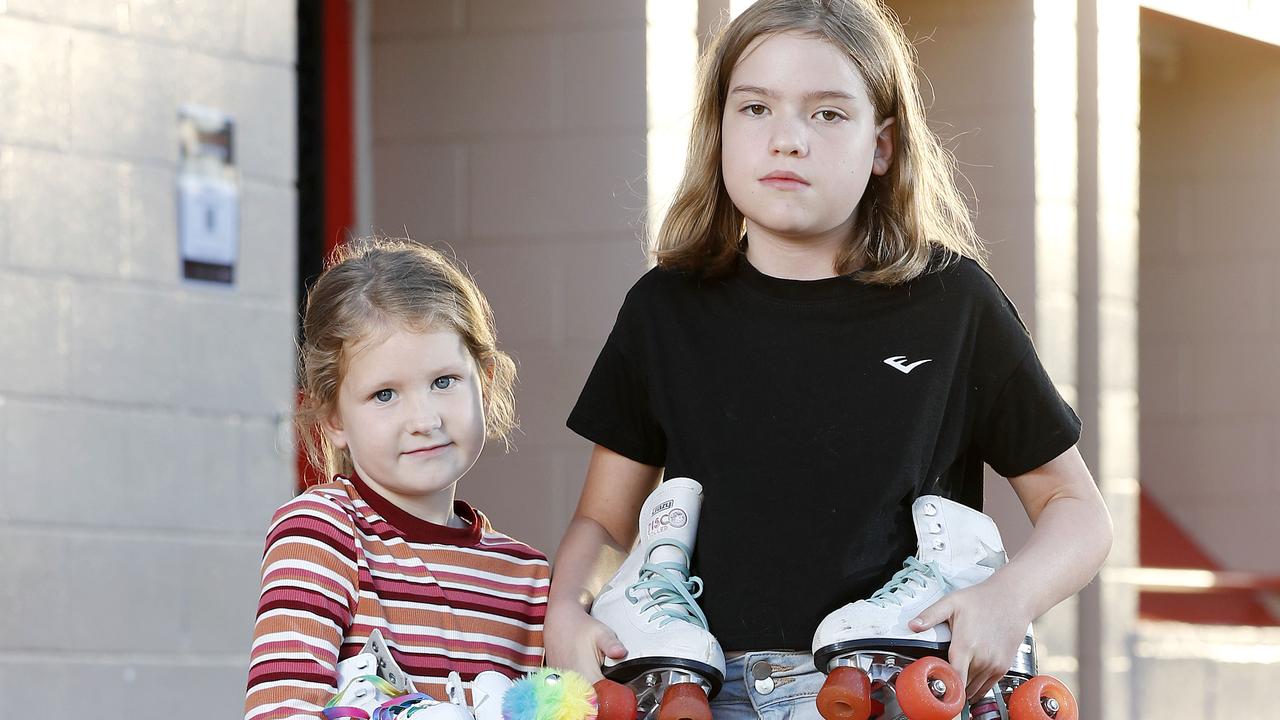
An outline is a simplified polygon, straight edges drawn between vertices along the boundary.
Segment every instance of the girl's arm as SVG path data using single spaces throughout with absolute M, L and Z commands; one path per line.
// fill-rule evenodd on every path
M 577 508 L 556 555 L 548 601 L 545 635 L 547 665 L 575 670 L 592 682 L 601 678 L 600 663 L 604 654 L 617 659 L 625 656 L 626 650 L 607 627 L 591 618 L 588 612 L 596 593 L 613 575 L 626 557 L 638 533 L 638 515 L 645 498 L 658 484 L 661 468 L 639 463 L 596 444 L 591 457 L 584 486 Z
M 953 593 L 926 609 L 910 626 L 918 632 L 944 621 L 951 623 L 950 661 L 964 678 L 969 698 L 981 696 L 1007 671 L 1030 622 L 1085 586 L 1097 573 L 1110 550 L 1112 539 L 1111 519 L 1099 491 L 1075 446 L 1053 460 L 1031 472 L 1008 479 L 1035 527 L 1027 543 L 1013 559 L 984 583 Z
M 344 634 L 354 620 L 358 579 L 354 528 L 349 517 L 335 506 L 309 493 L 292 500 L 277 511 L 268 533 L 262 568 L 261 592 L 251 652 L 244 720 L 275 720 L 300 716 L 317 717 L 337 688 L 337 661 Z

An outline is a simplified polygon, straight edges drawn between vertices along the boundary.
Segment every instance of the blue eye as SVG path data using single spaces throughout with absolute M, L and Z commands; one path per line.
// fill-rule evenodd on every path
M 453 376 L 444 376 L 434 380 L 431 386 L 435 389 L 442 390 L 446 390 L 453 386 L 460 379 Z
M 376 392 L 372 395 L 373 399 L 381 403 L 386 403 L 391 401 L 394 396 L 394 391 L 387 389 L 383 389 Z

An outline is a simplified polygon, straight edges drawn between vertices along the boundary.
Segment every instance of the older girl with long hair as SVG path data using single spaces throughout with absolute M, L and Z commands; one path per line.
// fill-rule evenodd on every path
M 1015 308 L 985 269 L 982 247 L 954 178 L 954 161 L 925 123 L 913 51 L 895 17 L 878 0 L 760 0 L 724 28 L 705 53 L 685 175 L 651 251 L 656 264 L 630 291 L 567 424 L 595 445 L 579 504 L 559 549 L 548 609 L 547 660 L 598 678 L 600 664 L 628 660 L 627 640 L 589 615 L 591 603 L 633 545 L 641 503 L 664 476 L 694 478 L 705 491 L 691 571 L 676 590 L 649 600 L 686 602 L 701 588 L 700 613 L 728 658 L 724 684 L 711 707 L 717 719 L 812 714 L 823 676 L 810 653 L 815 631 L 826 616 L 895 582 L 899 598 L 918 588 L 898 572 L 918 547 L 911 505 L 923 495 L 938 495 L 977 510 L 982 504 L 984 463 L 1009 479 L 1035 528 L 1020 553 L 983 582 L 949 594 L 911 619 L 913 632 L 950 624 L 949 656 L 968 698 L 981 697 L 1007 671 L 1031 621 L 1085 585 L 1100 567 L 1111 543 L 1110 517 L 1076 447 L 1081 424 L 1049 379 Z

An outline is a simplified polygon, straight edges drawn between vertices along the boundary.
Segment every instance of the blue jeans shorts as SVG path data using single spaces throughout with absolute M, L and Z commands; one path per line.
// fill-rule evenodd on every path
M 726 661 L 726 675 L 722 688 L 710 705 L 714 720 L 822 720 L 814 701 L 827 676 L 816 670 L 811 653 L 799 651 L 762 651 L 746 653 Z

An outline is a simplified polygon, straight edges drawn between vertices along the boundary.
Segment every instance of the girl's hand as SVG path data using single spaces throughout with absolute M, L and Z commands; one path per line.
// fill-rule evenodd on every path
M 546 662 L 548 666 L 576 671 L 592 684 L 603 678 L 600 669 L 603 658 L 623 659 L 628 651 L 608 627 L 592 617 L 578 603 L 566 603 L 559 607 L 549 607 L 544 630 L 544 638 L 546 650 Z
M 954 592 L 928 607 L 909 623 L 909 629 L 916 632 L 923 631 L 943 622 L 948 622 L 952 635 L 949 653 L 950 664 L 958 671 L 970 702 L 981 697 L 1007 672 L 1023 641 L 1028 627 L 1033 619 L 1019 602 L 1016 588 L 1010 588 L 1001 582 L 997 575 L 977 585 Z

